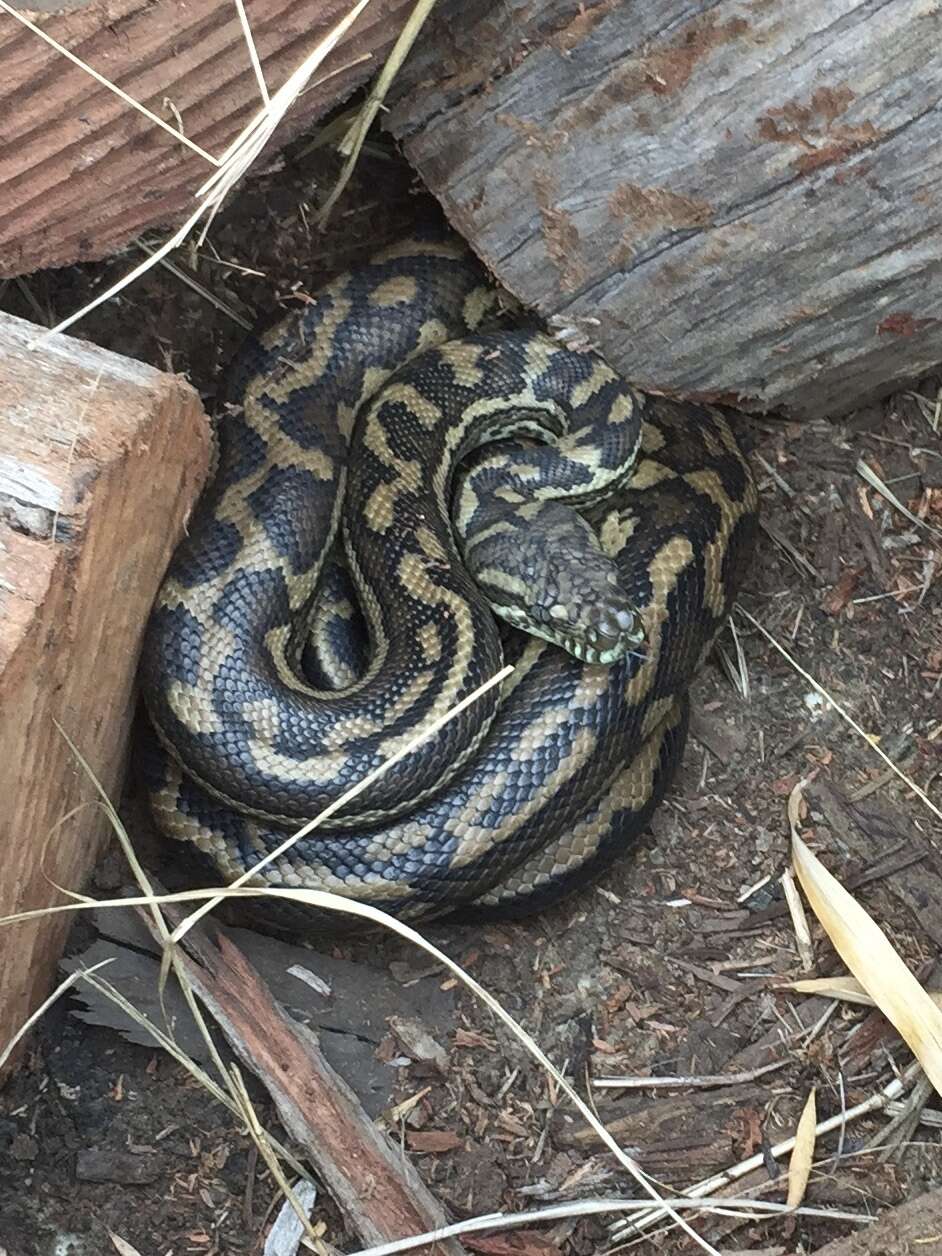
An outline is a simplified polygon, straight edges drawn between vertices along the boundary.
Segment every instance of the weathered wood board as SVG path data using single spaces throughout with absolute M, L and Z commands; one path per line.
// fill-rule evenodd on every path
M 56 885 L 80 891 L 110 831 L 92 782 L 79 766 L 62 733 L 71 738 L 111 798 L 119 797 L 127 746 L 139 643 L 155 592 L 209 467 L 210 431 L 196 392 L 184 381 L 74 339 L 56 336 L 31 349 L 42 329 L 0 313 L 0 916 L 64 901 Z M 71 918 L 60 915 L 0 929 L 0 1050 L 49 991 Z
M 0 277 L 101 258 L 117 250 L 151 226 L 180 223 L 197 207 L 193 196 L 214 167 L 124 102 L 7 13 L 0 11 Z M 228 0 L 38 0 L 35 5 L 15 4 L 51 37 L 217 158 L 262 105 L 235 4 Z M 314 80 L 286 117 L 268 149 L 271 155 L 378 70 L 412 6 L 412 0 L 372 0 L 348 34 L 317 71 Z M 273 93 L 353 5 L 346 0 L 251 0 L 245 5 L 269 90 Z
M 583 328 L 617 366 L 644 387 L 818 414 L 843 410 L 900 380 L 915 377 L 942 361 L 942 6 L 934 0 L 806 0 L 784 5 L 763 0 L 469 0 L 442 0 L 402 81 L 403 97 L 387 121 L 451 220 L 508 288 L 540 313 Z

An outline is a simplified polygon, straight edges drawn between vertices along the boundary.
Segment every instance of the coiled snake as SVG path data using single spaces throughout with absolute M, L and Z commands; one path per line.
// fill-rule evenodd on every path
M 147 788 L 160 828 L 200 850 L 224 879 L 232 880 L 497 671 L 506 655 L 515 671 L 332 819 L 258 874 L 268 883 L 334 890 L 410 918 L 465 907 L 506 914 L 539 908 L 601 872 L 645 827 L 683 753 L 688 684 L 727 616 L 754 537 L 757 499 L 747 463 L 719 410 L 635 394 L 596 354 L 569 351 L 536 330 L 493 331 L 495 296 L 462 246 L 436 237 L 405 242 L 339 280 L 246 347 L 234 371 L 228 411 L 219 425 L 218 469 L 167 575 L 146 634 L 141 673 L 147 711 L 158 736 L 146 763 Z

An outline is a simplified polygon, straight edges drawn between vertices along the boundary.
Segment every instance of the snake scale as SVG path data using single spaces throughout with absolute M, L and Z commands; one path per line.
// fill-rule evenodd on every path
M 542 908 L 598 875 L 645 827 L 679 764 L 686 734 L 688 685 L 727 617 L 755 538 L 756 493 L 746 460 L 719 409 L 635 393 L 596 353 L 568 350 L 536 329 L 499 329 L 496 295 L 463 244 L 432 234 L 402 243 L 331 283 L 272 328 L 251 338 L 234 367 L 218 437 L 217 469 L 166 576 L 146 634 L 140 673 L 147 712 L 157 735 L 145 757 L 146 786 L 159 828 L 192 846 L 218 877 L 232 881 L 510 661 L 514 671 L 317 829 L 255 875 L 258 883 L 335 890 L 409 919 L 463 909 L 505 916 Z

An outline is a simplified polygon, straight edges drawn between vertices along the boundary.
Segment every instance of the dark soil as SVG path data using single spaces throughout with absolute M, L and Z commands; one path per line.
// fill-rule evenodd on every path
M 710 665 L 695 687 L 696 718 L 682 774 L 642 847 L 598 886 L 528 923 L 481 927 L 437 925 L 428 934 L 503 1002 L 583 1091 L 592 1076 L 745 1073 L 773 1059 L 783 1068 L 720 1090 L 594 1091 L 600 1113 L 654 1178 L 679 1190 L 763 1151 L 765 1164 L 739 1187 L 784 1200 L 767 1151 L 791 1132 L 813 1086 L 820 1120 L 873 1095 L 911 1057 L 879 1012 L 780 991 L 781 980 L 804 975 L 777 881 L 788 861 L 787 798 L 800 779 L 809 780 L 804 836 L 882 925 L 911 968 L 930 978 L 942 942 L 942 825 L 751 622 L 739 616 L 737 629 L 750 691 L 744 699 L 720 665 Z M 942 442 L 932 428 L 941 381 L 932 378 L 839 421 L 799 424 L 772 416 L 742 419 L 741 432 L 754 457 L 766 528 L 740 603 L 920 787 L 938 799 L 942 771 L 942 607 L 939 533 L 912 524 L 854 470 L 862 458 L 925 523 L 942 529 Z M 0 1095 L 0 1251 L 9 1256 L 97 1256 L 113 1250 L 111 1232 L 145 1256 L 261 1253 L 276 1192 L 245 1131 L 167 1056 L 76 1019 L 65 1002 L 44 1018 L 23 1066 Z M 399 1098 L 430 1087 L 400 1130 L 427 1182 L 456 1218 L 573 1198 L 638 1194 L 536 1064 L 468 997 L 461 997 L 444 1077 L 402 1065 L 395 1071 Z M 317 199 L 329 189 L 334 167 L 319 154 L 289 157 L 242 189 L 204 247 L 184 249 L 177 262 L 247 319 L 363 257 L 432 210 L 394 154 L 366 156 L 326 235 L 311 226 Z M 211 408 L 223 366 L 243 333 L 228 317 L 167 271 L 158 268 L 75 330 L 99 344 L 189 376 Z M 868 1147 L 888 1123 L 884 1115 L 820 1139 L 807 1203 L 867 1216 L 942 1181 L 942 1150 L 935 1126 L 909 1130 L 888 1160 Z M 71 312 L 139 259 L 137 255 L 0 285 L 0 308 L 46 324 Z M 762 1221 L 703 1217 L 698 1228 L 723 1250 L 810 1251 L 851 1228 L 850 1223 L 799 1217 Z M 499 1251 L 594 1253 L 605 1241 L 602 1223 L 561 1221 Z M 340 941 L 331 949 L 400 981 L 428 964 L 397 940 Z M 329 1204 L 319 1209 L 329 1242 L 346 1251 L 361 1246 Z M 815 975 L 844 971 L 824 935 L 815 928 Z M 693 1251 L 691 1241 L 673 1232 L 642 1241 L 636 1250 Z M 108 895 L 125 875 L 112 852 L 93 892 Z M 91 936 L 88 923 L 76 928 L 73 950 Z M 260 1116 L 281 1132 L 258 1091 Z M 728 633 L 722 647 L 734 661 L 736 645 Z

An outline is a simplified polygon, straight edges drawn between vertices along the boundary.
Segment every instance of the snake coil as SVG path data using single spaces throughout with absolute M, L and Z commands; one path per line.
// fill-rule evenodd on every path
M 146 635 L 140 677 L 155 740 L 145 757 L 146 787 L 160 828 L 195 848 L 227 882 L 247 873 L 278 845 L 510 661 L 513 673 L 318 829 L 252 875 L 258 883 L 335 890 L 411 919 L 466 907 L 504 915 L 538 909 L 599 874 L 646 826 L 683 752 L 689 683 L 724 623 L 753 545 L 757 496 L 746 460 L 719 409 L 637 395 L 596 354 L 566 350 L 538 331 L 494 331 L 495 295 L 464 248 L 449 239 L 408 240 L 332 283 L 271 330 L 250 340 L 234 371 L 227 411 L 218 428 L 218 467 L 161 589 Z

